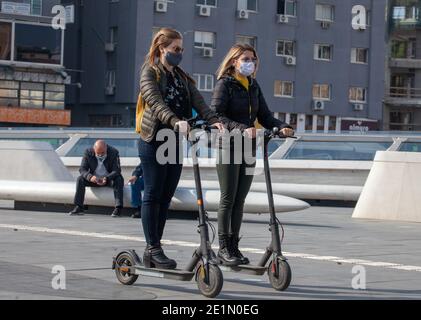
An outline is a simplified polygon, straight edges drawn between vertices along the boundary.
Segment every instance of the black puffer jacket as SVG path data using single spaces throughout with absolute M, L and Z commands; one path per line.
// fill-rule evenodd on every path
M 224 125 L 231 131 L 235 129 L 239 129 L 243 131 L 254 126 L 256 119 L 265 128 L 270 129 L 275 127 L 284 128 L 291 128 L 289 125 L 275 118 L 269 109 L 263 95 L 261 88 L 255 79 L 249 77 L 249 91 L 247 91 L 241 83 L 232 76 L 227 75 L 217 81 L 212 100 L 211 107 L 216 113 Z
M 141 130 L 140 134 L 142 139 L 147 142 L 151 142 L 155 136 L 160 124 L 168 125 L 173 128 L 177 122 L 181 120 L 175 114 L 164 102 L 164 98 L 167 92 L 167 77 L 163 66 L 160 62 L 156 66 L 152 66 L 148 63 L 145 63 L 141 70 L 140 88 L 141 94 L 146 104 L 146 106 L 140 126 Z M 218 119 L 214 112 L 208 107 L 196 86 L 182 69 L 177 67 L 173 70 L 179 75 L 188 94 L 187 98 L 189 107 L 188 113 L 192 115 L 192 110 L 195 109 L 199 115 L 211 125 L 217 123 Z

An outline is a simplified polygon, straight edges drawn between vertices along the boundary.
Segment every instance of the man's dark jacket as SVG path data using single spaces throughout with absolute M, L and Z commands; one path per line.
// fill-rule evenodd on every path
M 118 150 L 111 146 L 107 146 L 107 157 L 104 161 L 104 165 L 107 170 L 110 173 L 106 176 L 107 180 L 112 180 L 121 175 L 121 170 L 120 159 Z M 85 151 L 79 171 L 81 175 L 85 180 L 89 181 L 94 176 L 96 168 L 98 167 L 98 161 L 95 155 L 94 149 L 90 148 Z

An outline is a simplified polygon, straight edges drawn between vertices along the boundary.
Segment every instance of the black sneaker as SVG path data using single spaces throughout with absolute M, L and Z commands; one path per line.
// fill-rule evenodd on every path
M 80 216 L 84 215 L 84 211 L 82 207 L 77 206 L 68 214 L 71 216 Z
M 133 219 L 141 219 L 141 211 L 139 208 L 132 216 Z
M 111 217 L 116 218 L 121 216 L 121 209 L 119 208 L 115 208 L 111 216 Z

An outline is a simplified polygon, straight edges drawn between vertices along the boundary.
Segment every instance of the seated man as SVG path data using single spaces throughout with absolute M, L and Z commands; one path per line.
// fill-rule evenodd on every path
M 133 172 L 131 177 L 128 182 L 131 186 L 132 196 L 132 206 L 138 210 L 132 216 L 132 218 L 139 219 L 141 218 L 142 195 L 142 193 L 143 189 L 144 191 L 143 173 L 142 166 L 140 163 Z
M 76 193 L 74 201 L 75 206 L 74 210 L 70 212 L 70 215 L 83 215 L 84 209 L 84 205 L 85 191 L 86 187 L 112 187 L 114 190 L 114 194 L 116 207 L 112 214 L 112 217 L 119 217 L 123 206 L 123 200 L 124 180 L 121 174 L 121 170 L 119 154 L 118 150 L 108 145 L 103 140 L 98 140 L 95 144 L 93 148 L 87 149 L 82 160 L 81 166 L 79 171 L 81 175 L 78 177 L 77 182 Z

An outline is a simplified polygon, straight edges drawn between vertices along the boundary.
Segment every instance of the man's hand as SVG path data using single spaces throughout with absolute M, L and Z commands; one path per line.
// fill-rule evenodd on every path
M 281 133 L 286 137 L 293 137 L 295 133 L 293 129 L 287 128 L 285 128 L 281 130 Z
M 92 176 L 92 178 L 90 180 L 91 183 L 98 184 L 98 178 L 96 176 Z
M 138 179 L 138 177 L 134 176 L 133 176 L 128 180 L 128 184 L 131 185 L 135 184 Z

